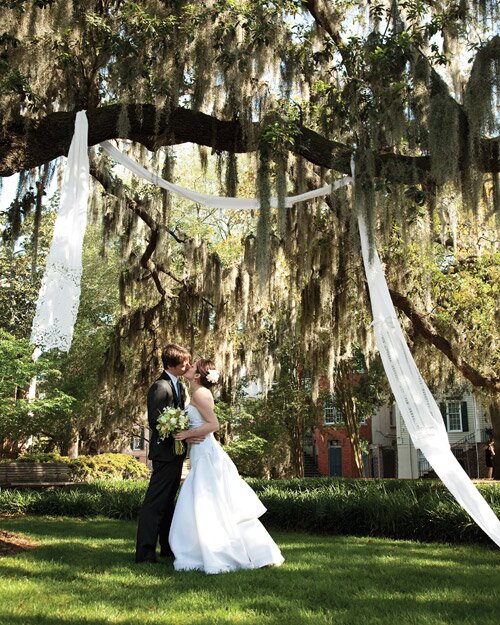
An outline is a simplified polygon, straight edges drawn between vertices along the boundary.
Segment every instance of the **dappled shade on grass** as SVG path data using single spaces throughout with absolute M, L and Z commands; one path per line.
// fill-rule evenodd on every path
M 117 623 L 128 625 L 140 623 L 202 625 L 242 623 L 246 625 L 295 625 L 420 623 L 438 625 L 446 623 L 496 625 L 500 590 L 499 557 L 497 551 L 485 547 L 427 544 L 385 539 L 336 537 L 277 532 L 272 533 L 287 560 L 282 567 L 211 576 L 198 572 L 173 573 L 171 562 L 139 566 L 132 563 L 136 523 L 103 519 L 98 520 L 19 518 L 2 521 L 3 528 L 13 532 L 23 532 L 41 545 L 38 549 L 0 560 L 0 625 L 62 625 Z

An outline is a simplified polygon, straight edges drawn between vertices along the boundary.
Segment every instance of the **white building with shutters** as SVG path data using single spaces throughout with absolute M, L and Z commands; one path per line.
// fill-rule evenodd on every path
M 491 425 L 486 409 L 468 389 L 463 387 L 435 396 L 441 411 L 448 435 L 449 442 L 453 452 L 470 477 L 480 478 L 485 476 L 484 451 L 484 444 L 491 430 Z M 409 478 L 432 477 L 432 470 L 422 453 L 418 450 L 413 445 L 399 409 L 395 406 L 396 437 L 397 453 L 397 478 Z

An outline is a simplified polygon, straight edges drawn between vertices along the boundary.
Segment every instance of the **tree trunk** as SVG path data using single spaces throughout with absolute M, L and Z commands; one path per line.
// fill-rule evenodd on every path
M 294 427 L 289 431 L 291 442 L 291 460 L 294 476 L 300 478 L 304 477 L 304 462 L 303 451 L 304 439 L 303 430 L 298 427 Z
M 490 416 L 493 432 L 495 454 L 495 459 L 494 480 L 500 480 L 500 402 L 496 398 L 491 400 L 489 408 L 490 412 Z
M 364 477 L 364 465 L 361 448 L 359 432 L 359 424 L 356 412 L 356 407 L 353 399 L 352 388 L 352 371 L 345 362 L 340 362 L 337 367 L 334 383 L 334 388 L 341 411 L 344 418 L 344 422 L 353 453 L 357 471 L 359 477 Z
M 352 397 L 345 397 L 341 404 L 341 409 L 344 415 L 344 421 L 347 432 L 353 453 L 357 471 L 359 477 L 364 477 L 364 464 L 362 456 L 359 433 L 359 426 Z
M 69 458 L 77 458 L 79 455 L 79 431 L 76 429 L 72 429 L 70 436 L 70 441 L 69 441 L 67 454 Z

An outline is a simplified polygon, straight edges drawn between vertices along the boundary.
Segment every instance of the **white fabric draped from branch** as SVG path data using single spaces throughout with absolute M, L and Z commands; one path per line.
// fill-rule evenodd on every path
M 168 191 L 197 203 L 213 208 L 241 210 L 259 209 L 259 201 L 255 198 L 240 198 L 216 196 L 198 193 L 167 181 L 152 173 L 106 141 L 100 144 L 104 151 L 116 162 L 122 165 L 138 176 Z M 327 195 L 351 182 L 351 177 L 347 176 L 328 185 L 294 196 L 285 197 L 285 206 L 290 207 L 297 203 Z M 271 198 L 270 204 L 272 208 L 278 208 L 278 198 Z
M 370 249 L 365 220 L 359 211 L 358 220 L 364 265 L 369 289 L 373 318 L 373 325 L 376 342 L 390 386 L 415 448 L 420 449 L 436 473 L 458 502 L 463 507 L 490 538 L 500 547 L 500 521 L 474 485 L 451 451 L 442 415 L 436 402 L 420 373 L 406 342 L 392 302 L 379 257 L 376 250 Z
M 406 342 L 393 305 L 377 251 L 370 248 L 362 211 L 357 210 L 364 264 L 371 298 L 375 338 L 390 385 L 407 428 L 415 446 L 421 450 L 437 474 L 459 503 L 496 544 L 500 547 L 500 522 L 452 454 L 441 414 L 433 397 L 418 370 Z M 55 347 L 65 351 L 69 350 L 78 308 L 82 267 L 82 247 L 85 230 L 89 185 L 88 134 L 86 113 L 82 111 L 76 115 L 75 132 L 70 149 L 64 178 L 61 203 L 33 325 L 31 342 L 44 350 Z M 259 208 L 259 200 L 211 196 L 195 192 L 171 183 L 150 172 L 106 141 L 100 145 L 111 158 L 142 178 L 167 190 L 194 202 L 221 209 L 247 210 Z M 327 195 L 333 191 L 352 182 L 352 177 L 346 176 L 332 184 L 306 193 L 286 198 L 285 205 L 289 207 L 296 203 Z M 271 207 L 277 207 L 277 200 L 273 197 Z
M 32 326 L 31 343 L 44 350 L 55 348 L 65 351 L 69 350 L 71 343 L 80 300 L 80 285 L 82 270 L 82 249 L 87 220 L 87 210 L 89 190 L 88 123 L 85 111 L 81 111 L 76 114 L 75 130 L 69 151 L 63 179 L 60 204 L 50 248 L 38 298 L 35 315 Z

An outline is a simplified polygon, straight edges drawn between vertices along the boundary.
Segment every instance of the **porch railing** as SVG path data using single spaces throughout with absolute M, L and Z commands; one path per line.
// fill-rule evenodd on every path
M 450 446 L 452 452 L 471 479 L 480 477 L 480 465 L 481 443 L 488 441 L 488 435 L 487 430 L 483 429 L 479 431 L 479 437 L 476 439 L 476 432 L 471 432 L 458 441 L 454 443 Z M 421 452 L 418 450 L 418 468 L 419 478 L 433 472 L 432 467 Z

